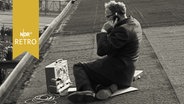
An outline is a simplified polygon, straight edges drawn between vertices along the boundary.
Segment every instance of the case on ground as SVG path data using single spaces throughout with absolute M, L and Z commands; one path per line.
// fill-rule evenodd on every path
M 59 59 L 58 60 L 46 66 L 45 69 L 46 79 L 47 91 L 51 93 L 59 93 L 63 91 L 68 88 L 71 84 L 71 81 L 69 77 L 68 68 L 67 60 Z

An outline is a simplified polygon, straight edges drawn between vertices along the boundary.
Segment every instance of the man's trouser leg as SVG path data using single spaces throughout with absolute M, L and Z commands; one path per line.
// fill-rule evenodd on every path
M 77 86 L 77 91 L 87 91 L 85 90 L 93 91 L 93 89 L 92 89 L 90 81 L 87 75 L 85 70 L 86 70 L 82 64 L 80 63 L 76 64 L 73 66 L 73 73 L 75 78 L 76 88 Z

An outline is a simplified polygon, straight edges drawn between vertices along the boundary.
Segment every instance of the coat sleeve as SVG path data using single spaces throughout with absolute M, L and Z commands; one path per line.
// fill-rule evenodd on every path
M 109 33 L 98 33 L 96 39 L 97 37 L 97 54 L 100 56 L 108 55 L 110 54 L 117 53 L 118 49 L 122 48 L 128 41 L 129 38 L 128 33 L 124 28 L 116 28 L 118 29 L 114 29 L 111 33 L 107 34 Z
M 107 39 L 110 45 L 111 52 L 112 50 L 116 50 L 123 47 L 126 43 L 127 45 L 127 43 L 129 40 L 129 32 L 124 28 L 121 27 L 117 28 L 112 31 Z
M 107 40 L 107 36 L 108 34 L 104 32 L 100 32 L 102 33 L 98 33 L 96 37 L 97 43 L 97 55 L 102 56 L 107 55 L 107 54 L 109 50 L 108 51 L 109 47 L 109 43 L 108 45 L 109 42 Z

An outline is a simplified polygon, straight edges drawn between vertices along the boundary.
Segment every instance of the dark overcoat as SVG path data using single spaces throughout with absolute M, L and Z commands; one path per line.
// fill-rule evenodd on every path
M 135 69 L 135 62 L 137 59 L 139 55 L 140 41 L 142 38 L 142 31 L 140 23 L 134 18 L 133 17 L 129 17 L 123 21 L 119 21 L 110 31 L 109 29 L 107 33 L 104 32 L 98 33 L 96 37 L 97 41 L 97 54 L 103 57 L 95 61 L 87 63 L 85 65 L 88 70 L 87 73 L 89 77 L 91 80 L 96 82 L 96 84 L 100 83 L 105 85 L 106 84 L 112 84 L 112 83 L 116 84 L 121 88 L 125 87 L 129 87 L 131 84 L 133 76 Z

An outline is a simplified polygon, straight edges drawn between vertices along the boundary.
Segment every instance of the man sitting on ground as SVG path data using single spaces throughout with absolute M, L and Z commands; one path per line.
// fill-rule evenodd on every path
M 142 38 L 142 29 L 140 23 L 136 19 L 131 16 L 127 17 L 125 4 L 122 2 L 109 1 L 111 2 L 105 3 L 105 14 L 107 21 L 103 26 L 100 33 L 98 33 L 96 37 L 97 39 L 97 54 L 104 57 L 99 59 L 92 62 L 86 63 L 79 63 L 74 65 L 73 70 L 76 84 L 77 90 L 76 92 L 70 94 L 68 97 L 69 100 L 76 103 L 93 101 L 95 97 L 95 99 L 104 100 L 110 97 L 113 92 L 119 89 L 130 87 L 132 82 L 135 69 L 135 63 L 139 55 L 140 42 Z

